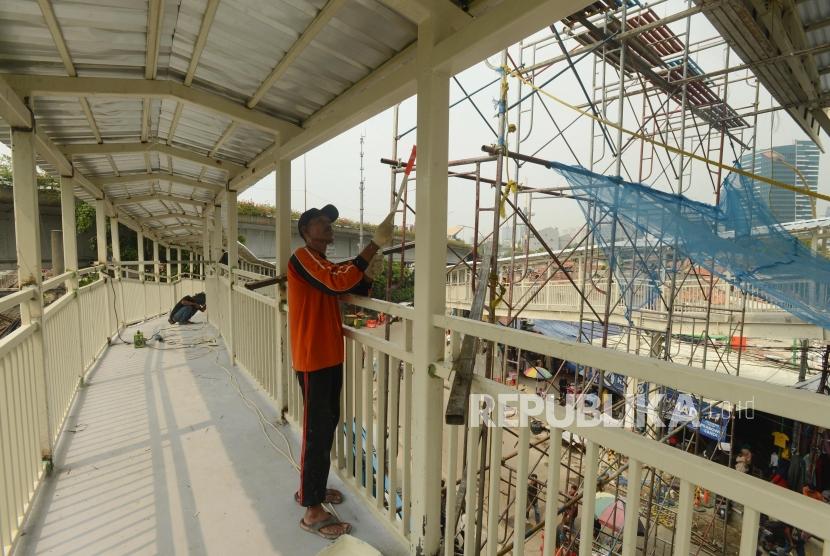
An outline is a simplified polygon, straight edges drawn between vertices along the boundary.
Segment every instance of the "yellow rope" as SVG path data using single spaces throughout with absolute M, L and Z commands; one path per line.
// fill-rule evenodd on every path
M 554 95 L 539 87 L 516 71 L 505 68 L 509 75 L 518 79 L 536 91 L 546 96 L 555 102 L 580 114 L 614 129 L 668 151 L 677 154 L 696 160 L 739 175 L 777 187 L 815 198 L 830 201 L 830 196 L 813 191 L 805 187 L 800 187 L 763 176 L 754 174 L 748 171 L 715 161 L 688 151 L 662 143 L 641 133 L 630 130 L 617 124 L 594 115 Z

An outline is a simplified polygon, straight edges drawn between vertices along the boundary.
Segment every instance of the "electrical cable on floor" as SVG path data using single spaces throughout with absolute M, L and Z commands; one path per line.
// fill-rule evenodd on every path
M 186 359 L 196 359 L 211 353 L 215 354 L 215 364 L 224 370 L 245 405 L 256 414 L 262 432 L 268 442 L 275 451 L 284 457 L 299 475 L 300 467 L 293 455 L 290 442 L 284 432 L 268 419 L 258 405 L 244 394 L 237 376 L 231 370 L 220 361 L 221 351 L 218 335 L 206 335 L 195 337 L 185 337 L 180 333 L 186 330 L 198 331 L 208 327 L 207 322 L 202 322 L 200 328 L 181 328 L 181 325 L 175 326 L 163 326 L 155 329 L 152 335 L 148 340 L 148 347 L 164 351 L 168 349 L 182 349 L 189 350 L 201 348 L 207 348 L 204 352 L 194 355 L 186 353 Z M 273 440 L 267 430 L 266 426 L 272 429 L 281 436 L 286 448 L 282 449 Z M 342 520 L 331 504 L 324 504 L 328 511 L 340 521 Z M 172 347 L 160 347 L 151 345 L 152 340 Z
M 106 280 L 109 284 L 113 294 L 113 307 L 116 319 L 116 332 L 117 336 L 122 343 L 129 345 L 133 345 L 133 343 L 125 340 L 123 338 L 121 335 L 121 329 L 119 325 L 118 313 L 117 309 L 117 305 L 116 301 L 117 297 L 113 284 L 114 278 L 107 275 Z

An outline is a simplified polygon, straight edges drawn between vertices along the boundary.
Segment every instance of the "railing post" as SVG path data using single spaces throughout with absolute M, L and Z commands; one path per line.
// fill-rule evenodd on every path
M 416 226 L 415 314 L 413 335 L 412 422 L 417 424 L 412 433 L 412 465 L 419 473 L 413 473 L 412 492 L 411 548 L 413 553 L 431 555 L 438 551 L 440 539 L 441 443 L 436 444 L 435 439 L 442 437 L 443 382 L 431 374 L 431 364 L 442 358 L 444 347 L 444 332 L 433 325 L 432 316 L 445 314 L 445 290 L 447 199 L 449 72 L 435 67 L 433 50 L 439 38 L 441 22 L 430 17 L 418 25 L 417 60 L 417 107 L 418 143 L 421 147 L 418 153 L 416 204 L 419 210 Z
M 126 322 L 125 307 L 124 302 L 121 266 L 120 241 L 118 219 L 114 215 L 110 217 L 111 238 L 112 262 L 114 269 L 114 279 L 118 284 L 118 289 L 112 288 L 118 293 L 116 301 L 120 308 L 120 314 L 116 316 L 116 328 L 120 330 L 121 326 Z M 120 315 L 121 322 L 117 322 Z
M 291 159 L 277 159 L 276 168 L 276 252 L 275 269 L 277 277 L 286 275 L 288 261 L 291 255 Z M 282 309 L 282 305 L 285 300 L 284 288 L 279 283 L 275 287 L 276 308 L 277 348 L 276 354 L 277 362 L 276 400 L 279 410 L 284 411 L 287 407 L 287 390 L 292 370 L 288 368 L 286 323 L 285 314 Z
M 225 209 L 225 220 L 227 227 L 227 247 L 229 276 L 228 289 L 228 303 L 226 316 L 228 323 L 229 338 L 227 338 L 227 346 L 231 363 L 235 361 L 234 328 L 234 322 L 233 315 L 234 311 L 233 294 L 233 290 L 235 278 L 235 272 L 238 266 L 238 245 L 237 241 L 238 235 L 237 210 L 237 191 L 230 190 L 225 193 L 225 199 L 223 205 Z
M 143 232 L 139 231 L 137 233 L 137 259 L 139 263 L 139 281 L 141 285 L 142 293 L 143 317 L 148 318 L 147 295 L 145 280 L 144 236 Z
M 158 284 L 159 280 L 160 271 L 159 254 L 159 245 L 157 241 L 153 241 L 153 271 L 155 275 L 155 280 Z
M 51 461 L 52 455 L 50 420 L 49 415 L 43 333 L 43 310 L 40 233 L 38 195 L 35 172 L 34 140 L 32 131 L 27 131 L 12 129 L 12 161 L 13 199 L 19 287 L 22 288 L 33 285 L 37 288 L 35 297 L 20 305 L 22 326 L 34 326 L 32 342 L 34 360 L 36 397 L 38 409 L 38 434 L 41 456 L 46 461 Z
M 106 273 L 107 255 L 106 224 L 106 206 L 103 199 L 97 199 L 95 204 L 96 220 L 96 235 L 97 263 L 104 266 L 99 274 L 100 280 L 110 280 Z M 118 325 L 113 320 L 114 317 L 111 311 L 114 302 L 112 298 L 114 290 L 107 285 L 105 288 L 107 321 L 108 325 L 107 336 L 107 342 Z
M 83 342 L 82 325 L 80 313 L 80 304 L 78 296 L 78 267 L 76 221 L 75 215 L 74 181 L 71 177 L 61 176 L 61 186 L 60 190 L 61 200 L 62 229 L 64 265 L 65 270 L 73 272 L 72 276 L 66 280 L 66 295 L 73 295 L 73 302 L 76 306 L 77 326 L 76 330 L 71 332 L 78 338 L 76 343 L 79 356 L 82 367 L 79 371 L 83 371 Z

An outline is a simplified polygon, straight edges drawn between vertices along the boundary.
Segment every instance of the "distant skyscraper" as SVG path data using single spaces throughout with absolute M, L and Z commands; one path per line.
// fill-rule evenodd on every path
M 820 151 L 812 141 L 795 141 L 794 144 L 778 146 L 765 150 L 745 155 L 739 160 L 743 169 L 753 172 L 753 158 L 754 160 L 754 173 L 800 187 L 805 185 L 815 193 L 818 184 Z M 813 218 L 811 198 L 807 195 L 800 194 L 762 182 L 756 181 L 755 188 L 762 200 L 766 201 L 776 218 L 783 223 Z M 796 172 L 794 168 L 799 169 L 801 176 Z

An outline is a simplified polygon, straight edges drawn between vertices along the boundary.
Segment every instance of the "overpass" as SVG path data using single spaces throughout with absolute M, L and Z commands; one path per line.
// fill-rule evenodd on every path
M 742 335 L 740 328 L 744 295 L 742 291 L 725 282 L 713 285 L 708 332 L 710 336 L 730 336 L 741 335 L 748 337 L 783 339 L 830 339 L 830 331 L 800 320 L 784 310 L 750 293 L 747 293 Z M 568 280 L 556 280 L 545 283 L 541 280 L 526 280 L 514 284 L 511 306 L 515 308 L 510 312 L 506 294 L 495 310 L 497 317 L 513 316 L 522 306 L 521 317 L 531 319 L 545 319 L 578 322 L 580 318 L 580 296 L 578 291 Z M 632 325 L 645 330 L 666 331 L 668 313 L 655 289 L 644 284 L 634 288 L 632 305 L 643 307 L 630 313 L 630 324 L 626 314 L 626 305 L 621 301 L 619 285 L 614 281 L 611 290 L 611 309 L 609 323 L 621 325 Z M 679 286 L 675 299 L 672 332 L 676 334 L 700 335 L 704 333 L 706 322 L 706 292 L 696 283 Z M 448 279 L 447 290 L 447 307 L 453 309 L 469 309 L 473 295 L 469 280 L 463 278 L 464 271 L 453 271 Z M 586 296 L 589 303 L 602 315 L 606 296 L 599 288 L 593 288 Z M 598 321 L 586 304 L 584 311 L 585 319 Z

